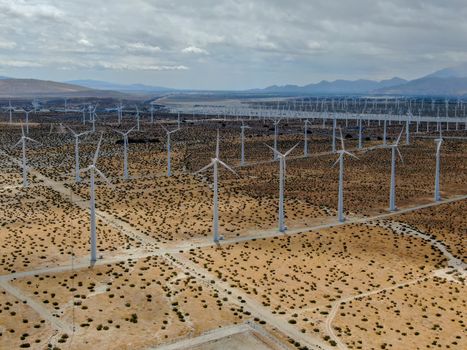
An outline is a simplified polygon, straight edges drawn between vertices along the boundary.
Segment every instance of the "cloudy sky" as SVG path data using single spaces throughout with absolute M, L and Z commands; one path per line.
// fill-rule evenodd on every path
M 240 89 L 290 83 L 302 85 L 322 80 L 366 78 L 381 79 L 393 77 L 416 78 L 438 69 L 467 62 L 467 0 L 333 0 L 117 0 L 107 1 L 85 0 L 0 0 L 0 75 L 56 80 L 93 79 L 124 83 L 140 83 L 179 88 L 214 89 Z

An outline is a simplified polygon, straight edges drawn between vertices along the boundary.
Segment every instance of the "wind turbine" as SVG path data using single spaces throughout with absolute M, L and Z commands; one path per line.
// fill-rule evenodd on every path
M 154 122 L 154 107 L 153 103 L 150 103 L 150 121 L 152 125 Z
M 389 210 L 392 211 L 396 211 L 395 196 L 395 186 L 396 164 L 396 152 L 398 153 L 401 160 L 402 161 L 404 160 L 403 159 L 398 147 L 403 131 L 403 127 L 397 139 L 393 144 L 388 146 L 389 147 L 390 147 L 392 152 L 391 155 L 391 168 L 390 191 L 390 197 Z
M 85 104 L 81 110 L 80 110 L 82 113 L 82 122 L 84 126 L 86 122 L 86 106 Z
M 279 231 L 283 233 L 287 229 L 285 225 L 284 196 L 285 179 L 286 165 L 286 157 L 300 144 L 298 143 L 283 154 L 268 145 L 265 145 L 272 150 L 279 159 L 280 168 L 279 175 L 279 208 L 278 212 L 279 220 Z
M 339 173 L 338 196 L 338 222 L 344 222 L 345 220 L 343 210 L 343 189 L 344 167 L 344 157 L 346 154 L 357 159 L 359 159 L 355 155 L 345 150 L 344 139 L 342 135 L 342 131 L 339 127 L 340 134 L 341 146 L 341 150 L 337 151 L 339 157 L 333 165 L 333 168 L 339 162 Z
M 218 166 L 219 164 L 223 166 L 228 170 L 232 172 L 233 174 L 238 175 L 237 173 L 219 158 L 219 130 L 217 131 L 216 152 L 216 156 L 211 161 L 211 163 L 196 172 L 195 174 L 202 172 L 212 167 L 213 167 L 214 182 L 213 187 L 214 192 L 213 197 L 213 238 L 215 243 L 219 243 L 218 222 Z
M 439 186 L 440 178 L 440 152 L 443 141 L 442 137 L 440 132 L 440 136 L 437 140 L 436 138 L 435 141 L 437 146 L 436 149 L 436 159 L 435 180 L 434 199 L 435 203 L 441 201 L 440 190 L 440 184 Z
M 125 180 L 128 180 L 129 176 L 128 175 L 128 144 L 129 146 L 128 137 L 129 133 L 133 131 L 134 130 L 136 126 L 126 131 L 128 132 L 123 132 L 116 130 L 114 130 L 115 132 L 120 134 L 123 136 L 124 152 L 124 174 L 123 176 Z
M 25 114 L 25 120 L 26 130 L 26 134 L 29 134 L 29 114 L 35 110 L 34 109 L 27 111 L 28 110 L 24 110 Z
M 78 134 L 68 126 L 65 126 L 73 135 L 75 139 L 75 182 L 78 183 L 81 181 L 80 174 L 79 152 L 79 137 L 83 136 L 91 132 L 89 131 L 83 132 Z
M 123 110 L 123 106 L 121 101 L 120 100 L 120 105 L 118 105 L 115 109 L 117 113 L 118 123 L 121 124 L 122 120 Z
M 335 115 L 334 116 L 333 121 L 332 138 L 332 153 L 335 153 L 336 151 L 336 129 L 337 121 Z
M 250 129 L 250 127 L 243 124 L 245 123 L 242 120 L 241 131 L 241 160 L 240 165 L 243 166 L 244 166 L 245 162 L 244 146 L 245 136 L 245 129 Z
M 277 160 L 278 158 L 276 151 L 277 151 L 278 131 L 278 126 L 281 120 L 282 119 L 278 119 L 274 121 L 274 156 L 274 160 Z
M 358 149 L 362 149 L 362 120 L 360 117 L 358 124 L 359 122 L 358 128 L 359 126 L 359 132 L 358 145 Z
M 110 182 L 105 176 L 96 166 L 103 135 L 101 134 L 97 148 L 91 165 L 82 171 L 85 172 L 90 171 L 90 236 L 91 250 L 91 254 L 90 258 L 91 264 L 95 263 L 97 259 L 97 248 L 96 225 L 95 202 L 95 176 L 96 172 L 110 187 L 114 187 Z
M 9 102 L 8 108 L 9 114 L 9 124 L 12 124 L 12 113 L 15 109 L 13 106 L 12 108 L 11 101 L 10 99 Z
M 388 120 L 384 119 L 383 124 L 383 146 L 386 146 L 387 144 L 387 121 Z
M 95 126 L 97 115 L 95 111 L 97 107 L 97 105 L 93 110 L 91 114 L 92 131 L 93 133 L 97 130 L 95 130 Z
M 304 157 L 307 157 L 308 155 L 308 126 L 309 120 L 307 119 L 305 119 L 304 126 Z
M 23 188 L 24 188 L 28 187 L 28 183 L 27 176 L 28 172 L 27 169 L 26 148 L 26 141 L 31 141 L 36 143 L 40 145 L 40 142 L 37 141 L 26 136 L 24 130 L 23 125 L 21 125 L 22 136 L 18 142 L 16 143 L 14 147 L 17 147 L 21 142 L 22 146 L 22 168 L 23 184 Z
M 180 130 L 179 128 L 169 131 L 168 129 L 161 124 L 158 124 L 166 131 L 167 139 L 167 176 L 170 177 L 171 175 L 171 134 L 172 134 Z
M 140 129 L 140 117 L 139 110 L 137 106 L 135 106 L 136 110 L 136 118 L 137 120 L 136 131 L 138 131 L 139 133 Z

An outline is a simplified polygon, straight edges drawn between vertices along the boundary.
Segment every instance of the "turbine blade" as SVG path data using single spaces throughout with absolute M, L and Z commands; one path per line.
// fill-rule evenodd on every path
M 169 132 L 167 128 L 163 125 L 161 123 L 157 123 L 166 131 L 167 134 Z
M 219 129 L 217 129 L 217 133 L 216 146 L 216 157 L 218 160 L 219 156 Z
M 298 142 L 297 144 L 296 144 L 290 149 L 286 152 L 284 153 L 284 157 L 288 156 L 299 144 Z
M 114 186 L 110 181 L 100 170 L 95 167 L 94 168 L 94 169 L 99 175 L 107 184 L 110 187 L 114 188 Z
M 36 143 L 40 145 L 43 145 L 38 141 L 28 137 L 24 137 L 25 139 Z
M 280 157 L 282 157 L 285 155 L 281 154 L 281 153 L 270 146 L 266 144 L 264 144 L 276 154 Z
M 219 159 L 217 159 L 218 162 L 228 170 L 237 176 L 239 176 L 237 172 L 236 172 L 229 166 L 225 163 Z
M 335 167 L 339 162 L 341 157 L 343 156 L 341 152 L 337 160 L 333 163 L 332 167 Z
M 357 159 L 359 159 L 357 156 L 352 153 L 349 152 L 344 150 L 343 154 L 344 153 L 348 155 Z
M 203 172 L 208 169 L 212 166 L 213 166 L 214 162 L 214 160 L 212 160 L 208 165 L 199 170 L 194 173 L 195 174 L 197 174 Z
M 102 131 L 101 134 L 96 150 L 93 160 L 93 163 L 91 164 L 95 165 L 97 162 L 98 157 L 99 153 L 102 140 L 103 136 Z
M 15 148 L 23 142 L 23 137 L 12 147 Z
M 340 137 L 341 143 L 341 149 L 344 150 L 345 150 L 344 139 L 342 134 L 342 130 L 339 126 Z
M 437 148 L 436 152 L 439 153 L 441 148 L 441 145 L 443 141 L 443 139 L 438 139 L 434 141 L 437 141 Z
M 91 166 L 84 168 L 80 168 L 80 173 L 83 172 L 83 173 L 89 171 L 91 167 Z
M 67 128 L 75 137 L 76 135 L 75 131 L 71 129 L 68 125 L 65 125 L 66 129 Z
M 402 134 L 404 130 L 404 127 L 402 127 L 402 129 L 395 143 L 396 146 L 399 144 Z
M 401 153 L 399 149 L 399 148 L 396 147 L 396 149 L 400 158 L 401 162 L 404 163 L 404 161 Z

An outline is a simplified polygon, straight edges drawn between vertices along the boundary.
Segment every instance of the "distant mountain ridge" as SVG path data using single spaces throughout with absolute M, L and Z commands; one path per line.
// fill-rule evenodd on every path
M 32 97 L 58 97 L 62 96 L 67 97 L 117 97 L 121 95 L 120 93 L 111 91 L 99 91 L 85 87 L 71 84 L 35 79 L 16 79 L 8 78 L 6 79 L 0 79 L 0 97 L 7 98 L 14 97 L 12 98 L 21 97 L 27 98 Z
M 410 81 L 396 77 L 391 79 L 379 81 L 367 80 L 363 79 L 357 80 L 336 80 L 331 82 L 324 80 L 315 84 L 309 84 L 304 86 L 290 85 L 279 86 L 275 85 L 262 89 L 248 90 L 256 93 L 299 94 L 358 94 L 391 95 L 446 96 L 467 96 L 467 62 L 456 66 L 442 69 L 434 72 L 418 79 L 410 80 Z
M 373 95 L 407 95 L 430 96 L 467 96 L 467 63 L 439 70 L 420 78 L 409 81 L 398 77 L 379 81 L 365 79 L 353 80 L 342 80 L 328 81 L 324 80 L 320 82 L 303 86 L 293 85 L 285 85 L 281 86 L 275 85 L 262 89 L 255 89 L 240 91 L 246 94 L 295 95 L 310 95 L 314 94 L 333 95 L 339 94 L 354 95 L 368 94 Z M 23 97 L 27 96 L 40 97 L 99 97 L 120 98 L 124 96 L 131 96 L 130 98 L 174 92 L 184 92 L 197 91 L 188 89 L 180 90 L 141 84 L 120 84 L 96 80 L 72 80 L 63 83 L 51 81 L 32 79 L 18 79 L 0 76 L 0 97 Z M 228 93 L 228 91 L 218 91 L 217 93 Z M 214 90 L 208 93 L 216 93 Z
M 424 96 L 422 95 L 439 96 L 467 96 L 467 77 L 445 77 L 427 76 L 422 78 L 413 80 L 401 85 L 384 88 L 373 91 L 374 93 L 379 94 L 410 95 L 417 95 Z
M 370 93 L 371 91 L 383 88 L 401 85 L 407 82 L 407 80 L 395 77 L 387 80 L 378 81 L 361 79 L 357 80 L 336 80 L 331 82 L 324 80 L 315 84 L 309 84 L 304 86 L 290 85 L 278 86 L 276 85 L 268 87 L 264 89 L 249 90 L 253 92 L 278 93 L 300 93 L 333 94 L 343 94 L 347 93 L 358 94 Z
M 375 90 L 374 93 L 383 94 L 408 95 L 452 96 L 467 96 L 467 62 L 453 67 L 446 68 L 436 71 L 421 78 L 413 80 L 397 86 L 388 87 Z
M 467 76 L 467 63 L 453 67 L 445 68 L 434 72 L 424 77 L 425 78 L 466 78 Z
M 131 92 L 147 92 L 145 93 L 154 92 L 165 92 L 176 91 L 173 89 L 156 86 L 152 86 L 141 84 L 120 84 L 103 81 L 97 80 L 87 79 L 89 80 L 76 80 L 66 81 L 65 83 L 76 85 L 98 90 L 110 90 L 122 92 L 126 93 Z

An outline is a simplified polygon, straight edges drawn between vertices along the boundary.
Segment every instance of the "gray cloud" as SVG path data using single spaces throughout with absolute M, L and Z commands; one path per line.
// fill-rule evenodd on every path
M 87 0 L 0 0 L 0 71 L 2 75 L 25 76 L 62 80 L 80 78 L 106 79 L 121 82 L 139 82 L 177 87 L 208 88 L 244 88 L 285 83 L 305 84 L 323 79 L 348 78 L 386 78 L 394 76 L 413 78 L 437 69 L 467 61 L 467 25 L 464 20 L 467 14 L 467 2 L 458 0 L 442 1 L 430 0 L 361 0 L 347 1 L 297 0 L 290 2 L 279 0 L 196 0 L 115 0 L 111 2 L 99 2 Z

